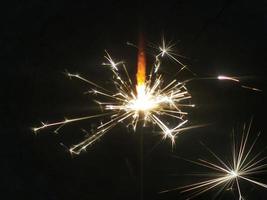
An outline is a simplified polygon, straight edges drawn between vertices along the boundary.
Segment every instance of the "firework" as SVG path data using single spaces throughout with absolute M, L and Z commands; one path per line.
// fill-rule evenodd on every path
M 189 199 L 191 199 L 214 188 L 219 188 L 219 192 L 226 191 L 226 190 L 235 188 L 238 193 L 238 200 L 244 200 L 243 195 L 241 187 L 241 181 L 246 181 L 253 184 L 267 189 L 267 185 L 256 180 L 251 177 L 254 175 L 259 174 L 267 171 L 267 164 L 266 162 L 267 156 L 261 157 L 261 152 L 254 154 L 252 153 L 254 149 L 255 145 L 260 134 L 252 141 L 251 145 L 248 145 L 249 141 L 249 134 L 251 126 L 251 121 L 247 129 L 244 124 L 243 133 L 240 142 L 236 141 L 233 135 L 232 160 L 229 162 L 222 159 L 210 149 L 206 147 L 206 148 L 216 161 L 214 162 L 203 159 L 199 159 L 198 161 L 194 161 L 186 160 L 210 170 L 212 170 L 207 174 L 201 174 L 208 177 L 203 181 L 194 183 L 186 186 L 164 191 L 162 192 L 167 192 L 180 189 L 182 193 L 190 193 Z
M 145 126 L 147 124 L 152 124 L 158 127 L 164 138 L 170 138 L 174 145 L 175 138 L 180 132 L 189 128 L 184 126 L 188 121 L 187 117 L 187 112 L 183 111 L 183 107 L 195 107 L 188 101 L 191 97 L 186 87 L 186 82 L 180 82 L 175 79 L 168 81 L 158 72 L 161 65 L 161 59 L 166 56 L 172 59 L 181 66 L 180 69 L 187 68 L 174 55 L 171 45 L 167 45 L 163 38 L 162 43 L 158 48 L 158 53 L 154 56 L 155 62 L 151 68 L 150 73 L 146 76 L 146 57 L 142 38 L 138 47 L 138 56 L 136 81 L 132 80 L 126 68 L 125 63 L 121 61 L 115 62 L 107 51 L 105 56 L 106 62 L 102 64 L 108 67 L 112 73 L 112 77 L 113 93 L 98 84 L 91 81 L 77 74 L 67 73 L 70 78 L 76 78 L 89 84 L 90 88 L 88 94 L 97 96 L 95 102 L 102 108 L 102 112 L 96 115 L 92 115 L 73 119 L 66 119 L 62 121 L 51 123 L 44 123 L 39 127 L 33 128 L 35 133 L 45 128 L 52 127 L 57 127 L 55 131 L 57 131 L 65 125 L 74 122 L 96 118 L 100 118 L 102 122 L 92 134 L 79 143 L 73 146 L 69 149 L 71 153 L 78 154 L 99 139 L 107 132 L 123 121 L 128 126 L 132 126 L 135 131 L 139 121 Z M 175 119 L 175 125 L 170 127 L 168 123 L 170 119 Z

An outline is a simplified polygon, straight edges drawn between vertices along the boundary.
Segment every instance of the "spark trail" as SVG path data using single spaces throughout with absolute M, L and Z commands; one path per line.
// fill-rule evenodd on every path
M 235 77 L 233 77 L 222 75 L 220 75 L 216 78 L 219 80 L 224 80 L 233 81 L 239 83 L 239 84 L 242 88 L 255 91 L 260 92 L 261 92 L 263 91 L 257 88 L 245 85 L 240 84 L 240 80 Z

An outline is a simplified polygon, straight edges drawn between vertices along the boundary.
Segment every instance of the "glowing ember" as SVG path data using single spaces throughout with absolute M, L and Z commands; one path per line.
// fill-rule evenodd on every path
M 141 86 L 145 85 L 146 77 L 146 60 L 144 48 L 144 44 L 143 37 L 140 37 L 139 41 L 138 56 L 137 75 L 136 73 L 137 83 L 137 87 L 141 87 Z

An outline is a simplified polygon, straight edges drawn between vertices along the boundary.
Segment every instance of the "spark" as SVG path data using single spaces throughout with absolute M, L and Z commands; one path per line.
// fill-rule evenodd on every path
M 252 153 L 254 149 L 255 145 L 260 134 L 252 141 L 251 145 L 248 145 L 249 141 L 249 136 L 252 120 L 247 128 L 245 124 L 243 128 L 243 133 L 240 142 L 236 142 L 233 136 L 232 158 L 231 162 L 227 162 L 222 159 L 210 149 L 206 147 L 206 148 L 216 161 L 217 162 L 212 162 L 204 159 L 200 159 L 197 161 L 193 161 L 187 160 L 190 162 L 206 168 L 206 169 L 211 170 L 208 174 L 201 174 L 206 175 L 208 179 L 185 186 L 169 190 L 166 190 L 161 193 L 168 192 L 174 190 L 181 190 L 182 194 L 187 192 L 191 193 L 188 199 L 191 199 L 212 189 L 220 187 L 219 192 L 226 191 L 230 188 L 236 188 L 238 193 L 238 200 L 244 200 L 243 193 L 241 189 L 241 181 L 246 181 L 253 184 L 267 189 L 267 184 L 262 183 L 253 179 L 252 177 L 253 175 L 262 173 L 267 171 L 267 164 L 266 162 L 267 156 L 263 157 L 260 157 L 262 152 L 254 154 Z
M 240 83 L 240 80 L 235 77 L 226 76 L 222 75 L 220 75 L 216 78 L 219 80 L 224 80 L 233 81 L 239 83 Z M 242 88 L 255 91 L 260 92 L 262 92 L 262 90 L 254 87 L 244 85 L 240 85 Z
M 155 69 L 155 71 L 157 71 L 160 65 L 160 57 L 162 57 L 166 56 L 170 58 L 174 61 L 178 63 L 181 67 L 177 74 L 181 71 L 185 69 L 191 73 L 195 76 L 197 75 L 191 70 L 176 57 L 180 57 L 185 58 L 185 56 L 181 55 L 176 53 L 174 49 L 175 43 L 170 42 L 166 42 L 164 37 L 162 37 L 162 41 L 158 48 L 159 52 L 156 56 Z
M 131 78 L 123 61 L 116 62 L 106 50 L 106 62 L 102 63 L 112 71 L 112 81 L 113 91 L 110 90 L 77 74 L 65 73 L 71 78 L 76 78 L 90 85 L 90 90 L 86 93 L 97 96 L 96 103 L 100 106 L 103 113 L 71 119 L 66 119 L 62 121 L 51 123 L 42 123 L 42 125 L 33 129 L 34 132 L 38 132 L 43 129 L 50 127 L 57 127 L 56 132 L 67 124 L 83 120 L 88 120 L 94 118 L 100 118 L 102 122 L 93 132 L 82 141 L 69 149 L 70 153 L 79 154 L 84 150 L 102 137 L 106 133 L 123 121 L 127 126 L 131 126 L 135 131 L 138 123 L 143 123 L 143 126 L 150 124 L 157 126 L 164 139 L 169 138 L 174 145 L 176 136 L 182 131 L 186 130 L 191 127 L 184 127 L 188 121 L 187 116 L 188 113 L 183 110 L 184 107 L 194 107 L 189 100 L 191 96 L 188 91 L 186 86 L 186 82 L 181 82 L 175 79 L 168 81 L 158 72 L 161 65 L 160 57 L 170 56 L 179 64 L 184 68 L 185 66 L 175 58 L 170 46 L 166 46 L 165 39 L 161 47 L 159 47 L 159 53 L 155 55 L 155 63 L 152 67 L 150 74 L 146 76 L 146 57 L 142 37 L 138 47 L 138 59 L 136 79 L 136 85 Z M 169 125 L 169 120 L 176 120 L 174 127 Z

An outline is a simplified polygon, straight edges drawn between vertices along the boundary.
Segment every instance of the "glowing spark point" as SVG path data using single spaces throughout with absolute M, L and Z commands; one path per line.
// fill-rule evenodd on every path
M 267 189 L 267 184 L 262 183 L 255 180 L 251 178 L 252 175 L 259 174 L 267 171 L 267 163 L 265 163 L 267 156 L 260 158 L 261 152 L 253 155 L 252 153 L 255 145 L 259 136 L 259 133 L 250 146 L 247 145 L 251 126 L 251 121 L 247 129 L 245 125 L 244 126 L 242 137 L 240 143 L 233 141 L 232 162 L 227 162 L 223 161 L 220 157 L 208 148 L 207 149 L 216 160 L 218 162 L 212 162 L 207 160 L 201 159 L 197 161 L 188 161 L 211 170 L 217 173 L 208 173 L 208 179 L 204 181 L 199 182 L 182 187 L 164 191 L 161 193 L 180 189 L 184 192 L 192 192 L 188 199 L 191 199 L 195 197 L 216 187 L 220 187 L 220 192 L 228 190 L 228 188 L 232 188 L 236 187 L 238 192 L 238 196 L 239 200 L 244 200 L 241 189 L 240 181 L 243 180 L 248 182 L 262 187 Z M 210 174 L 212 176 L 210 179 Z
M 235 178 L 239 176 L 239 172 L 234 170 L 231 170 L 229 174 L 230 174 L 232 178 Z
M 156 55 L 155 71 L 157 71 L 160 65 L 160 57 L 162 57 L 166 56 L 170 58 L 181 65 L 182 66 L 178 72 L 179 73 L 181 71 L 185 69 L 191 72 L 192 74 L 196 76 L 196 74 L 192 71 L 185 65 L 180 61 L 176 58 L 179 57 L 183 57 L 183 58 L 185 57 L 181 55 L 176 53 L 173 48 L 175 45 L 175 44 L 168 42 L 165 41 L 164 37 L 162 37 L 162 43 L 158 48 L 160 52 Z
M 112 72 L 113 75 L 112 84 L 114 88 L 114 92 L 112 92 L 99 85 L 76 74 L 66 73 L 71 78 L 76 78 L 88 84 L 92 87 L 87 93 L 95 95 L 100 99 L 94 101 L 101 106 L 103 113 L 72 119 L 65 120 L 48 124 L 43 124 L 39 127 L 33 128 L 35 132 L 42 130 L 42 129 L 54 126 L 59 127 L 55 130 L 56 132 L 65 125 L 70 123 L 88 119 L 101 117 L 101 121 L 103 121 L 93 132 L 91 136 L 87 136 L 83 141 L 69 148 L 71 153 L 78 154 L 103 136 L 107 132 L 121 122 L 125 122 L 128 125 L 132 126 L 135 131 L 138 123 L 138 122 L 143 121 L 144 126 L 148 123 L 156 125 L 160 130 L 164 138 L 170 138 L 173 144 L 175 140 L 175 136 L 182 131 L 190 128 L 191 127 L 183 128 L 183 127 L 188 121 L 186 118 L 187 113 L 181 109 L 186 106 L 195 107 L 187 101 L 191 98 L 186 87 L 185 82 L 179 82 L 176 80 L 171 80 L 168 84 L 158 72 L 160 65 L 159 55 L 163 56 L 166 55 L 170 56 L 176 61 L 181 64 L 173 55 L 168 52 L 169 47 L 166 47 L 164 41 L 164 49 L 160 49 L 159 54 L 155 56 L 155 64 L 152 68 L 147 80 L 146 78 L 146 60 L 143 42 L 141 39 L 139 47 L 136 80 L 136 85 L 134 85 L 123 62 L 115 62 L 107 52 L 105 57 L 108 63 L 103 63 L 103 65 L 108 67 Z M 168 120 L 173 118 L 176 122 L 174 126 L 167 125 Z

